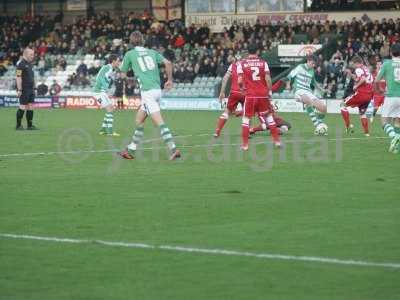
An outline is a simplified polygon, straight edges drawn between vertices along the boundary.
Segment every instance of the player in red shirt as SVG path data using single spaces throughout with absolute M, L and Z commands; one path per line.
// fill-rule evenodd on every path
M 274 146 L 281 147 L 279 132 L 273 117 L 273 108 L 270 100 L 272 93 L 271 89 L 272 87 L 271 79 L 268 64 L 257 56 L 257 46 L 252 44 L 248 48 L 249 55 L 247 58 L 240 61 L 237 66 L 238 80 L 239 84 L 244 88 L 245 100 L 243 109 L 242 126 L 242 141 L 241 150 L 248 150 L 249 131 L 250 119 L 256 114 L 265 125 L 269 128 Z
M 375 116 L 379 107 L 383 105 L 385 96 L 384 97 L 384 93 L 380 92 L 386 90 L 386 83 L 384 80 L 380 80 L 382 81 L 377 82 L 377 88 L 374 89 L 373 102 L 374 110 L 372 115 L 370 119 L 371 124 L 372 123 Z M 379 72 L 380 69 L 382 65 L 382 61 L 377 61 L 374 69 L 372 73 L 374 80 Z
M 214 137 L 219 137 L 222 130 L 230 115 L 234 115 L 239 116 L 242 114 L 235 112 L 239 103 L 243 106 L 244 102 L 244 95 L 240 89 L 238 82 L 237 65 L 238 61 L 240 60 L 240 56 L 236 56 L 234 62 L 232 62 L 223 78 L 219 98 L 221 102 L 225 97 L 225 93 L 227 82 L 231 77 L 231 85 L 230 96 L 229 94 L 227 105 L 223 112 L 220 116 L 217 123 L 217 127 L 214 134 Z
M 357 56 L 352 58 L 352 62 L 355 68 L 355 72 L 354 76 L 355 82 L 353 89 L 355 93 L 349 97 L 345 98 L 341 106 L 341 112 L 346 128 L 346 133 L 353 133 L 353 126 L 350 122 L 350 115 L 347 107 L 358 107 L 361 123 L 364 130 L 365 135 L 369 137 L 368 119 L 366 113 L 369 104 L 373 97 L 373 78 L 368 68 L 364 65 L 361 57 Z

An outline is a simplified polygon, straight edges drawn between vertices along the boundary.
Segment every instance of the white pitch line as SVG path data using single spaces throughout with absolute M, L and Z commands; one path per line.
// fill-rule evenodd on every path
M 39 236 L 0 233 L 0 237 L 5 238 L 32 240 L 61 243 L 86 244 L 98 244 L 106 246 L 115 247 L 134 248 L 180 252 L 226 256 L 231 256 L 248 257 L 273 260 L 299 261 L 302 262 L 313 262 L 327 264 L 345 265 L 369 267 L 378 267 L 385 268 L 400 269 L 400 263 L 392 262 L 386 262 L 382 263 L 376 262 L 357 260 L 346 260 L 326 257 L 304 256 L 299 256 L 278 254 L 247 252 L 219 249 L 198 248 L 183 246 L 159 245 L 154 245 L 139 243 L 120 242 L 99 240 L 81 239 L 63 238 Z
M 21 153 L 12 153 L 0 154 L 0 158 L 3 157 L 9 157 L 32 156 L 39 156 L 60 155 L 71 154 L 94 153 L 112 153 L 121 151 L 121 149 L 115 149 L 91 150 L 62 151 L 41 152 Z M 205 148 L 210 147 L 233 146 L 239 146 L 239 143 L 229 143 L 231 144 L 217 143 L 213 144 L 208 144 L 182 145 L 178 147 L 182 149 L 187 148 Z M 378 136 L 374 137 L 358 137 L 353 137 L 334 139 L 336 138 L 327 139 L 328 142 L 341 141 L 364 141 L 380 139 L 388 139 L 387 137 Z M 283 141 L 283 144 L 297 143 L 302 142 L 309 142 L 311 139 L 294 139 L 292 140 Z M 159 147 L 144 147 L 140 150 L 145 150 L 164 149 L 165 147 L 161 146 Z M 174 138 L 181 138 L 195 136 L 205 136 L 210 134 L 203 134 L 199 135 L 189 135 L 177 136 Z M 265 144 L 271 143 L 268 141 L 259 141 L 251 143 L 254 145 Z M 142 144 L 159 140 L 161 139 L 152 139 L 141 142 Z

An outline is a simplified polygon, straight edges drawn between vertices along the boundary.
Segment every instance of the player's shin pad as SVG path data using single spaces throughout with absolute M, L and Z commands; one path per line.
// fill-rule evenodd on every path
M 168 148 L 171 152 L 175 151 L 176 147 L 176 146 L 173 140 L 172 135 L 169 129 L 166 125 L 165 126 L 164 124 L 160 126 L 160 133 L 162 137 L 162 138 L 166 144 Z
M 315 108 L 311 106 L 307 106 L 306 108 L 306 112 L 309 116 L 312 122 L 315 127 L 319 124 L 322 123 L 320 119 L 317 116 Z

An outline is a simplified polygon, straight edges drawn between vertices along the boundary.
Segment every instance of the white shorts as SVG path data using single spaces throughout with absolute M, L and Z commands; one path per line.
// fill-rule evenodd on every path
M 306 96 L 313 101 L 316 101 L 320 99 L 314 95 L 311 91 L 305 90 L 297 90 L 295 93 L 295 98 L 297 102 L 299 102 L 303 103 L 302 96 Z
M 390 117 L 391 118 L 400 118 L 400 97 L 385 97 L 384 103 L 383 104 L 381 108 L 381 116 L 386 118 Z
M 145 112 L 149 115 L 160 111 L 160 107 L 159 103 L 161 98 L 162 93 L 161 89 L 153 89 L 155 90 L 143 91 L 141 93 L 141 104 L 140 109 Z
M 108 106 L 113 105 L 113 102 L 105 92 L 101 92 L 99 93 L 94 93 L 94 96 L 96 100 L 101 106 L 101 108 L 104 108 Z

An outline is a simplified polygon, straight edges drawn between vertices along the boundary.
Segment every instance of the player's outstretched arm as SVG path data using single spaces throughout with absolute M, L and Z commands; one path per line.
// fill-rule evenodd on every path
M 323 92 L 326 92 L 326 89 L 316 81 L 314 79 L 314 83 L 313 83 L 315 87 L 316 88 Z
M 272 95 L 272 81 L 269 73 L 265 74 L 265 81 L 266 81 L 270 96 Z
M 173 63 L 166 59 L 164 59 L 163 62 L 165 66 L 167 77 L 167 82 L 165 82 L 164 87 L 164 89 L 169 90 L 173 87 Z
M 230 72 L 226 72 L 222 80 L 220 93 L 219 98 L 221 102 L 225 97 L 225 92 L 228 80 L 230 79 L 231 75 L 231 73 Z
M 291 90 L 291 82 L 292 81 L 288 80 L 286 82 L 286 88 L 287 90 Z

